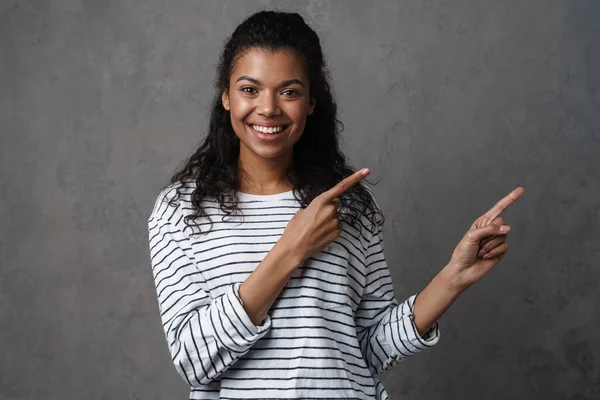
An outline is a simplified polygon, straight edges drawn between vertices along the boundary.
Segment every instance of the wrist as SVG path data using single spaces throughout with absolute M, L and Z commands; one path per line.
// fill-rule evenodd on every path
M 289 265 L 293 271 L 300 265 L 304 262 L 307 257 L 301 252 L 298 246 L 294 246 L 282 238 L 275 244 L 274 249 L 280 256 L 285 259 L 284 265 Z
M 446 291 L 456 296 L 461 294 L 468 289 L 469 285 L 462 282 L 460 278 L 456 272 L 456 268 L 453 267 L 452 264 L 448 264 L 439 272 L 437 277 Z

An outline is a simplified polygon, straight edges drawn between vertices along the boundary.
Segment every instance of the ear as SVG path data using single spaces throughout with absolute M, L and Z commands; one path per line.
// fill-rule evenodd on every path
M 311 98 L 309 104 L 308 112 L 307 115 L 311 115 L 313 112 L 316 104 L 316 100 L 313 98 Z
M 230 105 L 228 91 L 224 91 L 222 95 L 222 104 L 225 109 L 225 110 L 230 111 Z

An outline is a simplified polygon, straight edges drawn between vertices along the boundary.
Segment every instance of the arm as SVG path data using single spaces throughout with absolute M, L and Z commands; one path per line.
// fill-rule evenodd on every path
M 172 359 L 177 371 L 190 386 L 195 387 L 209 383 L 249 351 L 253 344 L 266 334 L 271 325 L 269 315 L 263 315 L 262 310 L 270 307 L 276 287 L 260 302 L 260 296 L 255 294 L 255 299 L 248 300 L 249 308 L 255 318 L 250 317 L 242 296 L 242 289 L 239 284 L 231 285 L 220 297 L 212 298 L 207 292 L 205 282 L 201 272 L 196 264 L 189 242 L 189 237 L 167 219 L 159 218 L 157 214 L 149 219 L 150 256 L 162 322 Z M 283 282 L 282 271 L 292 268 L 281 268 L 282 265 L 293 265 L 286 257 L 286 253 L 274 248 L 246 281 L 247 296 L 259 291 L 261 275 L 272 273 L 271 279 L 278 283 Z M 261 286 L 264 293 L 265 286 Z
M 257 324 L 263 319 L 297 267 L 302 263 L 302 257 L 297 255 L 286 245 L 284 241 L 279 240 L 263 260 L 241 285 L 239 291 L 240 296 L 244 304 L 245 310 L 253 322 Z
M 419 332 L 423 332 L 437 319 L 446 312 L 460 294 L 473 284 L 480 280 L 496 266 L 504 257 L 508 248 L 506 241 L 506 236 L 510 229 L 499 215 L 524 194 L 524 188 L 518 187 L 494 205 L 491 209 L 476 220 L 460 242 L 454 251 L 451 260 L 423 291 L 418 295 L 415 305 L 415 323 L 418 328 Z
M 367 271 L 365 288 L 355 318 L 359 341 L 364 358 L 373 374 L 377 374 L 388 369 L 396 363 L 436 344 L 439 339 L 439 330 L 437 322 L 432 322 L 431 329 L 424 333 L 420 333 L 415 324 L 415 298 L 420 296 L 412 296 L 400 304 L 395 300 L 391 276 L 384 256 L 381 226 L 378 226 L 376 231 L 373 235 L 366 253 L 366 263 Z
M 270 319 L 266 318 L 262 326 L 255 326 L 245 312 L 239 294 L 239 285 L 232 285 L 219 297 L 211 298 L 207 292 L 204 279 L 194 260 L 188 238 L 175 225 L 164 219 L 151 217 L 148 224 L 151 262 L 163 327 L 173 362 L 177 371 L 190 386 L 197 387 L 204 385 L 216 378 L 239 358 L 248 351 L 253 344 L 265 334 L 270 327 Z
M 404 358 L 419 350 L 437 343 L 439 336 L 437 319 L 446 312 L 460 294 L 473 284 L 481 279 L 504 258 L 507 250 L 506 236 L 510 229 L 499 215 L 524 194 L 524 188 L 518 187 L 498 202 L 486 213 L 477 219 L 455 249 L 450 261 L 419 295 L 413 296 L 399 306 L 391 299 L 391 281 L 383 253 L 381 226 L 377 227 L 367 251 L 367 284 L 356 315 L 357 330 L 365 359 L 373 372 L 378 373 Z M 369 306 L 371 302 L 383 302 L 383 307 Z M 379 280 L 379 289 L 369 287 Z M 382 275 L 376 279 L 371 276 L 376 273 Z M 375 263 L 380 263 L 380 268 L 372 268 Z M 382 290 L 386 285 L 390 287 L 388 291 Z

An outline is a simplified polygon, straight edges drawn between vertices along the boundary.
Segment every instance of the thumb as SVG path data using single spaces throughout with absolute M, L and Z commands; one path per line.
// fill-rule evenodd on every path
M 481 240 L 489 236 L 493 236 L 494 235 L 498 236 L 505 235 L 510 231 L 510 226 L 506 225 L 500 225 L 491 224 L 478 228 L 469 230 L 465 237 L 468 243 L 479 244 Z

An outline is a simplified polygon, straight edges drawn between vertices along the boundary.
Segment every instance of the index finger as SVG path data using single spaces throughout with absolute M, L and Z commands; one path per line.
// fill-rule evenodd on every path
M 331 189 L 325 192 L 320 195 L 327 201 L 331 201 L 344 193 L 353 186 L 359 182 L 367 176 L 370 172 L 368 168 L 364 168 L 347 177 L 341 181 Z
M 483 215 L 491 220 L 493 220 L 497 217 L 511 205 L 520 197 L 522 196 L 525 191 L 524 187 L 518 187 L 502 199 L 495 204 L 491 209 Z

